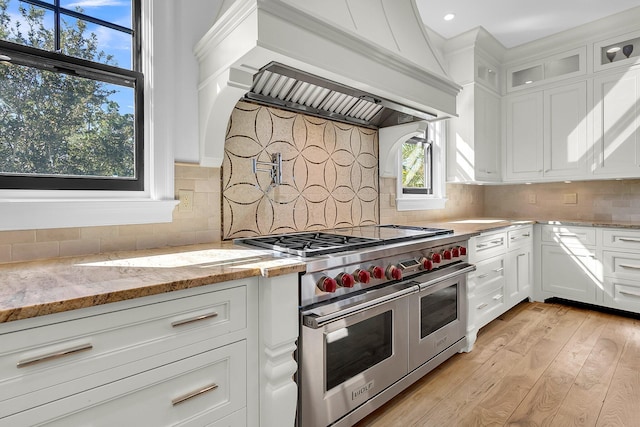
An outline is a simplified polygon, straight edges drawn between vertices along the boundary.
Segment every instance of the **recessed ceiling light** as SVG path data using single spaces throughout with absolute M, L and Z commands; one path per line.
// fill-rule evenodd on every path
M 455 14 L 451 13 L 448 13 L 442 18 L 446 21 L 450 21 L 454 19 L 455 18 Z
M 8 56 L 3 54 L 0 54 L 0 61 L 11 61 L 11 57 Z
M 524 82 L 526 83 L 524 84 L 530 84 L 534 82 L 532 80 L 528 80 Z
M 608 53 L 614 53 L 620 51 L 621 48 L 616 46 L 611 48 L 606 51 Z

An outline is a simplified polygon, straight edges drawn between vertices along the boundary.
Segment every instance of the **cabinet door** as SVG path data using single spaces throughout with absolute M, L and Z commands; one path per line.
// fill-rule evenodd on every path
M 513 306 L 525 298 L 530 296 L 533 281 L 532 272 L 532 252 L 530 247 L 524 247 L 517 250 L 512 251 L 507 254 L 506 269 L 506 290 L 508 305 Z
M 586 118 L 587 114 L 586 95 L 586 81 L 544 91 L 544 177 L 551 177 L 567 176 L 576 178 L 587 174 L 588 154 Z
M 500 145 L 500 97 L 482 88 L 478 85 L 475 85 L 475 145 L 474 149 L 475 155 L 475 163 L 476 179 L 483 181 L 500 181 L 501 178 L 500 173 L 501 154 Z
M 541 177 L 543 170 L 543 92 L 536 92 L 529 94 L 507 98 L 505 106 L 506 112 L 506 179 L 521 180 Z
M 628 176 L 637 176 L 640 171 L 640 113 L 639 109 L 640 87 L 640 71 L 636 70 L 620 74 L 594 79 L 594 145 L 595 173 L 604 175 L 609 174 L 617 177 Z
M 544 298 L 559 297 L 592 304 L 596 303 L 596 286 L 601 282 L 594 251 L 584 247 L 569 247 L 557 245 L 542 245 L 541 250 L 542 283 L 541 284 Z

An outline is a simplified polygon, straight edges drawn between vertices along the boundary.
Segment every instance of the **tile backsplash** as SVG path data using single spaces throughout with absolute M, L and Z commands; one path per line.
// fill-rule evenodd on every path
M 246 102 L 239 102 L 231 116 L 225 144 L 225 157 L 222 168 L 222 207 L 223 239 L 240 237 L 379 223 L 378 184 L 378 131 Z M 252 159 L 270 163 L 274 153 L 282 153 L 282 185 L 273 185 L 269 173 L 252 171 Z

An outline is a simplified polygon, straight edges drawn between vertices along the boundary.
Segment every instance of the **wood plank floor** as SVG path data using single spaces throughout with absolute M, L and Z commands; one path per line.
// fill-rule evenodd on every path
M 640 320 L 633 319 L 577 307 L 553 303 L 530 303 L 524 302 L 481 329 L 473 352 L 457 354 L 381 408 L 358 423 L 356 427 L 425 426 L 640 426 Z

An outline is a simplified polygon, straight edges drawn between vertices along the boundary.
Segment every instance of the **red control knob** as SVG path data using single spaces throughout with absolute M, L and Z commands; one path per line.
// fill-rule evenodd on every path
M 355 285 L 355 281 L 354 277 L 350 274 L 346 273 L 341 273 L 337 276 L 336 280 L 339 285 L 346 288 L 351 288 Z
M 329 278 L 329 277 L 324 276 L 317 282 L 317 286 L 321 291 L 331 293 L 335 292 L 337 288 L 337 282 L 333 278 Z
M 453 257 L 459 257 L 460 255 L 460 251 L 459 247 L 456 247 L 451 250 L 451 252 Z
M 430 259 L 426 258 L 422 258 L 421 260 L 423 269 L 429 271 L 433 269 L 433 261 Z
M 463 246 L 459 246 L 460 256 L 465 256 L 467 253 L 467 248 Z
M 451 260 L 452 258 L 452 254 L 451 250 L 444 250 L 443 253 L 443 258 L 446 260 Z
M 431 259 L 433 262 L 434 263 L 440 263 L 442 261 L 442 257 L 441 254 L 437 253 L 433 253 L 435 254 L 432 254 Z
M 399 268 L 394 265 L 390 265 L 387 269 L 386 271 L 386 275 L 388 279 L 393 280 L 401 280 L 402 278 L 402 272 Z
M 382 279 L 384 276 L 384 270 L 379 266 L 375 266 L 370 269 L 370 271 L 371 275 L 376 279 Z
M 354 272 L 354 277 L 356 281 L 365 284 L 369 283 L 371 278 L 371 275 L 369 271 L 359 269 Z

